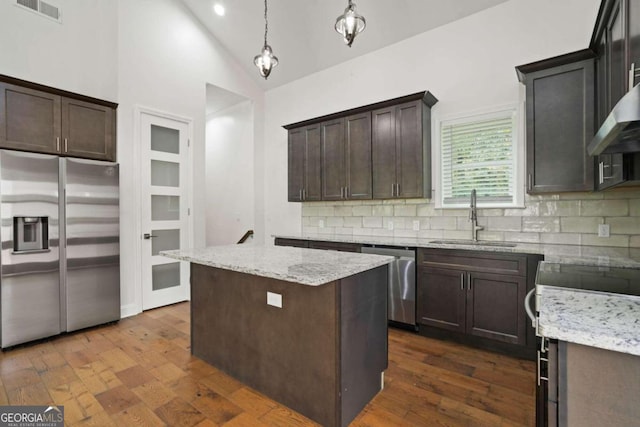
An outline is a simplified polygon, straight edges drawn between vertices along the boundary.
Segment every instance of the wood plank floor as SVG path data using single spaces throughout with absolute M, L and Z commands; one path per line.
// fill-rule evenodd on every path
M 0 354 L 0 405 L 55 404 L 64 406 L 67 426 L 283 426 L 315 426 L 313 422 L 247 387 L 191 355 L 189 347 L 189 303 L 182 303 L 142 313 L 114 324 L 66 335 L 33 345 L 23 346 Z M 389 329 L 389 367 L 385 374 L 385 387 L 353 422 L 351 426 L 534 426 L 535 363 L 422 337 L 405 331 Z

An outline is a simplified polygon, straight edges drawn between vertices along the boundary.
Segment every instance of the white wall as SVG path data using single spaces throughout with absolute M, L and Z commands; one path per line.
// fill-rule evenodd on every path
M 191 204 L 194 223 L 194 246 L 205 246 L 205 103 L 207 82 L 236 93 L 253 101 L 255 122 L 249 125 L 255 138 L 253 149 L 260 157 L 263 149 L 263 93 L 200 24 L 179 0 L 57 0 L 63 15 L 62 25 L 15 6 L 9 1 L 0 1 L 0 73 L 46 85 L 118 103 L 118 156 L 121 178 L 121 300 L 123 317 L 141 311 L 140 267 L 137 263 L 142 234 L 139 223 L 139 166 L 134 155 L 138 139 L 134 132 L 134 107 L 141 106 L 193 119 L 193 134 L 192 143 L 194 163 L 191 175 L 195 197 Z M 257 222 L 251 226 L 262 236 L 264 207 L 253 203 L 248 208 L 253 210 Z M 255 181 L 262 184 L 264 165 L 252 166 Z M 227 175 L 242 174 L 232 168 Z
M 246 231 L 254 226 L 254 177 L 253 127 L 253 107 L 251 101 L 244 102 L 207 116 L 206 138 L 206 246 L 214 245 L 235 244 Z
M 287 135 L 282 125 L 424 90 L 430 90 L 439 100 L 433 111 L 434 116 L 443 116 L 519 102 L 520 90 L 514 67 L 523 64 L 588 47 L 600 0 L 512 0 L 495 7 L 380 50 L 266 92 L 265 141 L 266 145 L 264 163 L 269 171 L 264 187 L 266 214 L 266 234 L 301 232 L 301 203 L 287 203 Z M 372 26 L 365 31 L 375 31 Z
M 110 0 L 59 0 L 55 2 L 62 12 L 62 23 L 45 18 L 33 12 L 14 5 L 15 1 L 0 1 L 0 73 L 14 77 L 77 93 L 111 101 L 117 101 L 117 3 Z
M 252 126 L 257 151 L 262 149 L 263 93 L 231 58 L 226 51 L 199 23 L 183 4 L 176 0 L 119 0 L 118 5 L 118 92 L 120 105 L 118 111 L 118 147 L 122 173 L 121 214 L 126 220 L 121 224 L 123 274 L 122 301 L 124 315 L 134 314 L 141 309 L 139 266 L 135 262 L 134 256 L 141 242 L 140 236 L 145 230 L 140 230 L 136 218 L 140 209 L 138 195 L 138 168 L 134 147 L 138 139 L 134 133 L 134 108 L 138 105 L 192 119 L 194 132 L 191 145 L 194 162 L 192 173 L 193 191 L 192 209 L 195 238 L 191 246 L 205 247 L 206 196 L 205 175 L 205 125 L 206 84 L 209 83 L 238 94 L 253 101 L 255 122 Z M 240 179 L 241 171 L 230 169 L 226 171 L 231 179 Z M 260 218 L 254 227 L 262 233 Z M 255 180 L 261 182 L 262 178 L 258 169 Z M 259 214 L 263 208 L 252 206 Z

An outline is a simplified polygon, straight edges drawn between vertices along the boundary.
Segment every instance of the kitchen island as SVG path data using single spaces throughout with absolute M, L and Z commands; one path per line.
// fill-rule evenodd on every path
M 274 246 L 234 245 L 177 251 L 161 252 L 165 256 L 191 262 L 191 349 L 193 354 L 255 389 L 324 426 L 347 426 L 382 387 L 383 372 L 387 366 L 387 265 L 393 257 Z

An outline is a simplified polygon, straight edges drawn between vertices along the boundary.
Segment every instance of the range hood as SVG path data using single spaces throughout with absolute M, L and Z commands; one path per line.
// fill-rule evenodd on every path
M 593 156 L 601 154 L 616 153 L 631 153 L 640 152 L 640 83 L 625 94 L 615 106 L 602 125 L 588 146 L 587 149 L 588 154 Z

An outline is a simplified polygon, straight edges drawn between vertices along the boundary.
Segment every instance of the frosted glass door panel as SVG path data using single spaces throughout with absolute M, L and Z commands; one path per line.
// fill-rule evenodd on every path
M 157 290 L 180 286 L 180 265 L 179 261 L 174 263 L 156 265 L 152 266 L 152 288 L 155 292 Z
M 151 150 L 177 154 L 180 152 L 180 135 L 178 129 L 172 129 L 156 125 L 151 125 Z
M 155 160 L 151 160 L 151 185 L 156 186 L 179 187 L 180 183 L 179 176 L 179 165 L 178 163 Z
M 172 230 L 153 230 L 152 233 L 153 237 L 152 244 L 152 256 L 159 255 L 160 251 L 180 249 L 180 229 L 174 229 Z
M 151 195 L 152 209 L 152 220 L 156 221 L 179 220 L 180 209 L 179 208 L 179 196 Z

